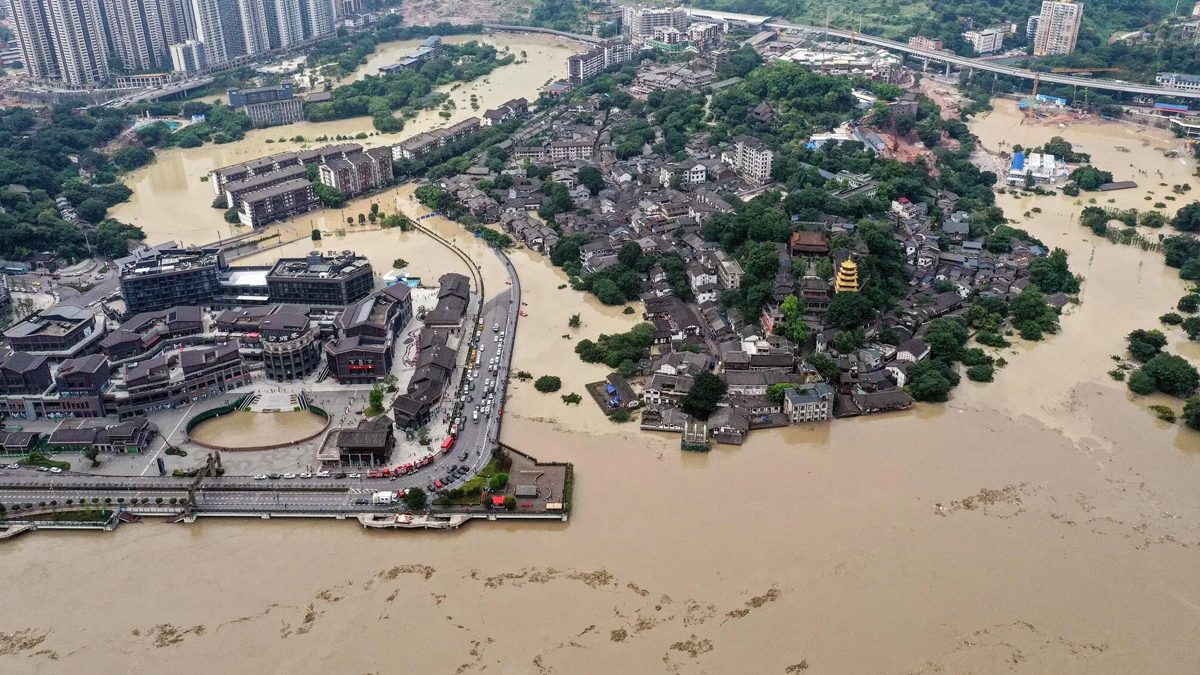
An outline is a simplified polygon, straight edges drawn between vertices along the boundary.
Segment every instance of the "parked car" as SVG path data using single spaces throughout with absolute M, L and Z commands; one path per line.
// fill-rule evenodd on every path
M 313 476 L 313 474 L 308 472 L 304 472 L 306 473 L 301 473 L 299 474 L 299 478 L 304 479 L 311 479 Z
M 298 476 L 294 473 L 286 473 L 282 475 L 284 479 L 294 479 Z
M 277 473 L 272 473 L 268 475 L 268 478 L 272 480 L 276 480 L 281 478 L 281 475 Z
M 463 452 L 459 457 L 459 461 L 465 461 L 469 458 L 469 453 L 467 452 Z
M 354 502 L 355 505 L 366 505 L 369 503 L 367 499 L 363 499 L 359 498 L 361 499 L 356 499 Z
M 57 474 L 62 473 L 62 469 L 58 467 L 54 467 L 50 468 L 50 473 L 54 473 Z
M 339 472 L 333 475 L 333 477 L 337 479 L 343 479 L 347 478 L 348 474 L 344 472 Z
M 254 480 L 265 480 L 267 479 L 267 475 L 263 474 L 258 474 L 254 476 Z
M 348 477 L 352 479 L 358 479 L 362 477 L 362 475 L 358 473 L 350 473 Z
M 17 463 L 12 463 L 8 465 L 7 466 L 8 469 L 19 469 L 20 467 L 21 466 Z

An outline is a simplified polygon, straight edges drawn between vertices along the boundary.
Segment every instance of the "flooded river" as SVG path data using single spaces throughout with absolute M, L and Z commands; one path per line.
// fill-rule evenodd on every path
M 276 447 L 305 440 L 319 433 L 325 428 L 327 421 L 319 415 L 306 410 L 285 412 L 263 412 L 237 411 L 201 422 L 188 433 L 191 439 L 208 446 L 231 449 Z
M 502 439 L 542 459 L 575 462 L 577 507 L 570 523 L 534 526 L 475 523 L 453 533 L 376 533 L 345 523 L 203 522 L 189 527 L 150 523 L 122 526 L 116 534 L 35 534 L 0 548 L 0 561 L 12 579 L 0 591 L 0 668 L 5 673 L 261 672 L 266 673 L 626 673 L 1067 673 L 1194 672 L 1200 662 L 1200 499 L 1200 461 L 1195 434 L 1157 421 L 1105 374 L 1131 327 L 1151 327 L 1184 290 L 1157 254 L 1098 241 L 1075 223 L 1073 199 L 1000 197 L 1009 217 L 1043 208 L 1020 225 L 1050 244 L 1070 250 L 1073 266 L 1086 277 L 1081 304 L 1064 317 L 1062 334 L 1035 345 L 1016 343 L 993 385 L 962 384 L 950 403 L 904 413 L 751 434 L 748 444 L 698 455 L 679 452 L 678 438 L 609 425 L 587 400 L 578 409 L 519 387 L 507 410 Z M 574 361 L 565 319 L 581 312 L 580 337 L 627 326 L 633 319 L 557 286 L 565 281 L 537 255 L 514 252 L 529 304 L 519 329 L 515 367 L 537 375 L 557 370 L 570 390 L 601 372 Z M 1180 183 L 1192 169 L 1153 150 L 1175 139 L 1119 126 L 1021 129 L 1003 103 L 996 113 L 972 125 L 987 147 L 1062 133 L 1123 179 L 1115 158 Z M 397 251 L 412 262 L 426 250 L 414 235 L 366 231 L 337 240 L 383 261 Z M 504 282 L 499 263 L 483 255 L 485 286 Z M 69 562 L 80 560 L 103 575 L 80 576 Z M 1142 190 L 1116 195 L 1119 204 L 1142 202 Z

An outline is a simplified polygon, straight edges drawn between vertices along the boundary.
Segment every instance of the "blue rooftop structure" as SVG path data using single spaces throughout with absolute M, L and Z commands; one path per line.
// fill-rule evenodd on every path
M 1018 171 L 1024 168 L 1025 160 L 1025 156 L 1023 152 L 1018 152 L 1013 154 L 1012 164 L 1011 168 Z

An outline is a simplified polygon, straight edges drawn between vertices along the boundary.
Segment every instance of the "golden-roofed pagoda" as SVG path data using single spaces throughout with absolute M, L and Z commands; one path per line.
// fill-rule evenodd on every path
M 839 266 L 835 281 L 835 293 L 850 292 L 855 292 L 859 291 L 858 269 L 856 263 L 852 260 L 848 259 Z

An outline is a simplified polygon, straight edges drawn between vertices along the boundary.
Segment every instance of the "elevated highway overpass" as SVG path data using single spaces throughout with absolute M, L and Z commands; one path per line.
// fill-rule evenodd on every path
M 845 40 L 853 39 L 857 42 L 868 44 L 930 60 L 1029 80 L 1038 79 L 1042 82 L 1078 86 L 1092 89 L 1162 97 L 1189 99 L 1200 99 L 1200 91 L 1190 91 L 1164 88 L 1159 86 L 1124 82 L 1108 79 L 1088 78 L 1044 72 L 1037 72 L 970 57 L 958 56 L 947 52 L 916 47 L 905 43 L 841 29 L 801 25 L 779 20 L 764 23 L 764 28 L 770 29 L 791 30 L 819 33 Z

